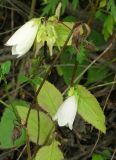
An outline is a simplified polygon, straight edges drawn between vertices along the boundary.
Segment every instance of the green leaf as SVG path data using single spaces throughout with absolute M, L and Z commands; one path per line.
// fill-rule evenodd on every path
M 109 0 L 107 5 L 107 9 L 113 17 L 115 22 L 116 22 L 116 5 L 114 0 Z
M 29 78 L 22 74 L 20 75 L 19 73 L 18 79 L 18 83 L 21 84 L 28 81 L 29 79 Z
M 92 159 L 93 160 L 106 160 L 108 159 L 103 159 L 105 158 L 101 155 L 97 154 L 93 154 Z
M 98 154 L 94 153 L 92 157 L 92 160 L 108 160 L 111 155 L 110 151 L 109 150 L 105 150 L 100 154 Z
M 53 141 L 51 145 L 42 147 L 37 153 L 36 158 L 35 156 L 35 160 L 63 160 L 64 158 L 62 153 L 58 146 L 60 144 L 56 141 Z
M 93 29 L 88 39 L 89 41 L 94 43 L 97 48 L 99 49 L 99 46 L 105 45 L 103 44 L 105 43 L 103 34 Z
M 60 73 L 61 72 L 65 82 L 67 85 L 70 85 L 71 80 L 72 76 L 75 63 L 75 57 L 74 55 L 76 52 L 73 47 L 71 47 L 69 46 L 60 57 L 60 65 L 57 67 L 60 69 Z M 88 63 L 87 61 L 83 61 L 83 65 L 78 65 L 78 68 L 76 72 L 76 76 L 75 77 L 79 75 L 85 68 L 84 66 Z M 78 80 L 77 84 L 79 82 L 82 77 Z
M 52 116 L 54 116 L 57 111 L 57 110 L 62 103 L 63 102 L 63 98 L 62 95 L 56 87 L 50 83 L 51 82 L 46 81 L 43 86 L 37 98 L 38 104 Z M 38 88 L 41 82 L 40 78 L 37 79 L 39 80 L 35 79 L 37 80 L 33 80 L 35 84 L 36 88 Z
M 81 64 L 85 61 L 87 57 L 86 53 L 87 53 L 83 45 L 81 44 L 79 48 L 79 52 L 76 57 L 76 58 L 79 63 L 80 64 Z
M 107 16 L 107 17 L 104 23 L 103 31 L 102 32 L 104 36 L 105 40 L 107 40 L 108 39 L 110 35 L 112 35 L 114 24 L 113 18 L 112 15 L 111 15 Z
M 98 66 L 97 68 L 93 68 L 93 67 L 88 70 L 88 78 L 86 79 L 88 79 L 87 83 L 91 83 L 103 80 L 107 75 L 108 71 L 109 71 L 108 67 L 105 67 L 107 66 L 103 64 L 103 65 Z M 99 66 L 99 70 L 98 68 Z
M 25 143 L 26 139 L 26 133 L 24 128 L 19 125 L 21 124 L 18 124 L 17 119 L 13 111 L 12 112 L 12 107 L 10 106 L 7 108 L 6 108 L 3 114 L 0 124 L 0 148 L 5 149 L 16 147 L 20 147 L 21 145 Z M 15 140 L 15 135 L 17 136 L 18 134 L 18 136 Z
M 68 4 L 68 0 L 62 0 L 62 14 L 63 14 Z
M 77 5 L 78 7 L 79 1 L 80 0 L 73 0 L 72 3 L 74 9 L 76 9 Z
M 78 114 L 80 114 L 84 120 L 85 120 L 89 123 L 93 125 L 93 126 L 99 130 L 104 133 L 106 132 L 105 121 L 105 117 L 103 112 L 96 98 L 84 87 L 80 85 L 79 86 L 78 84 L 77 89 L 76 91 L 78 96 L 79 96 L 78 107 Z
M 57 0 L 49 0 L 47 5 L 44 7 L 43 11 L 43 15 L 50 14 L 48 13 L 53 14 L 55 13 L 55 9 L 59 1 Z
M 39 111 L 39 123 L 38 120 L 38 114 L 36 110 L 34 109 L 32 109 L 29 116 L 27 127 L 27 129 L 30 141 L 34 142 L 35 144 L 37 141 L 38 133 L 39 131 L 39 143 L 40 145 L 44 144 L 45 141 L 49 139 L 50 132 L 51 134 L 54 128 L 54 125 L 50 118 L 45 114 L 43 112 Z M 16 100 L 13 104 L 17 109 L 18 113 L 21 118 L 21 121 L 24 123 L 26 119 L 29 108 L 29 104 L 25 103 L 27 102 Z M 39 129 L 38 127 L 39 125 Z
M 55 29 L 57 36 L 56 43 L 55 41 L 55 46 L 60 47 L 62 47 L 67 39 L 70 32 L 72 28 L 74 23 L 68 22 L 64 22 L 64 24 L 58 23 L 55 25 Z M 72 39 L 71 37 L 67 45 L 71 45 L 72 41 Z
M 99 8 L 102 8 L 106 6 L 106 0 L 102 0 L 100 3 Z
M 11 61 L 7 61 L 1 64 L 2 74 L 5 75 L 3 74 L 8 74 L 10 70 L 11 65 Z

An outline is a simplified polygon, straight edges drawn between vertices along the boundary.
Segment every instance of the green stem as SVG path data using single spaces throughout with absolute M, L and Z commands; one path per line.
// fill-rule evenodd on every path
M 33 18 L 34 14 L 35 7 L 36 3 L 36 0 L 32 0 L 30 12 L 29 19 Z
M 70 84 L 71 88 L 73 86 L 76 75 L 77 67 L 78 69 L 78 62 L 75 56 L 75 64 L 74 64 L 72 76 Z
M 8 107 L 8 103 L 7 105 L 4 101 L 0 100 L 1 105 L 2 104 L 6 107 Z

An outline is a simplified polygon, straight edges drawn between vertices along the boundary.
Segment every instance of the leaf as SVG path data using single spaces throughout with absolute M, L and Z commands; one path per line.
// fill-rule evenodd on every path
M 102 132 L 104 133 L 106 132 L 105 121 L 105 117 L 103 112 L 96 98 L 84 87 L 80 85 L 78 85 L 77 88 L 76 92 L 79 97 L 78 106 L 78 114 L 80 114 L 84 120 L 85 120 L 89 123 L 93 125 L 94 127 L 98 129 Z
M 74 9 L 76 9 L 77 5 L 78 7 L 79 1 L 80 0 L 73 0 L 72 3 Z
M 88 70 L 88 78 L 86 79 L 88 79 L 87 83 L 91 83 L 103 80 L 107 75 L 107 74 L 109 70 L 107 66 L 106 68 L 106 64 L 105 66 L 104 64 L 99 66 L 96 68 L 93 67 Z M 97 68 L 99 67 L 99 69 Z
M 111 12 L 109 13 L 113 16 L 115 23 L 116 21 L 116 5 L 114 0 L 109 0 L 107 6 L 107 10 Z
M 11 65 L 11 61 L 7 61 L 1 64 L 2 74 L 5 75 L 3 74 L 8 74 L 10 70 Z
M 99 49 L 100 46 L 104 45 L 105 41 L 104 40 L 103 34 L 93 29 L 88 39 L 89 39 L 89 41 L 94 43 L 97 48 Z
M 46 81 L 43 86 L 37 98 L 38 104 L 44 109 L 52 116 L 54 116 L 57 110 L 62 103 L 63 102 L 63 98 L 62 95 L 56 87 L 50 83 L 51 82 Z M 36 88 L 38 88 L 41 82 L 40 78 L 39 78 L 35 80 L 33 80 L 35 84 Z
M 79 48 L 79 52 L 76 57 L 76 58 L 79 63 L 80 64 L 81 64 L 86 60 L 87 56 L 87 54 L 85 53 L 87 53 L 83 45 L 81 44 Z
M 103 159 L 105 158 L 101 155 L 99 154 L 93 154 L 92 159 L 93 160 L 106 160 L 108 159 Z
M 53 141 L 51 145 L 42 147 L 37 153 L 36 158 L 35 156 L 35 160 L 63 160 L 64 158 L 62 153 L 58 146 L 60 144 L 56 141 Z
M 22 74 L 19 74 L 18 79 L 18 83 L 21 84 L 26 82 L 30 79 L 29 78 Z
M 69 46 L 60 57 L 60 65 L 57 67 L 60 69 L 60 73 L 61 72 L 65 82 L 67 85 L 70 85 L 71 80 L 73 72 L 73 70 L 75 63 L 75 57 L 74 55 L 76 52 L 73 47 L 71 47 Z M 83 64 L 82 65 L 78 65 L 78 69 L 77 69 L 75 77 L 79 75 L 85 68 L 84 66 L 88 63 L 87 61 L 83 61 Z M 79 82 L 82 77 L 78 80 L 77 84 Z
M 106 6 L 106 0 L 102 0 L 100 3 L 99 8 L 102 8 Z
M 62 0 L 62 15 L 64 13 L 66 8 L 68 4 L 68 0 Z
M 111 155 L 110 151 L 109 150 L 105 150 L 100 154 L 98 154 L 94 153 L 92 157 L 92 160 L 108 160 Z
M 12 112 L 12 107 L 10 106 L 7 108 L 6 108 L 3 114 L 0 124 L 0 148 L 5 149 L 16 147 L 18 147 L 25 143 L 26 139 L 26 134 L 25 129 L 20 126 L 19 127 L 17 123 L 16 125 L 16 121 L 18 124 L 17 119 L 13 111 Z M 16 135 L 17 134 L 19 135 Z M 15 138 L 16 137 L 18 138 Z
M 105 40 L 107 40 L 108 39 L 110 35 L 112 35 L 114 24 L 112 15 L 111 15 L 107 16 L 107 17 L 104 23 L 103 31 L 102 32 L 104 36 Z
M 53 2 L 53 0 L 49 0 L 48 3 L 43 10 L 43 15 L 47 15 L 46 14 L 48 15 L 49 13 L 54 14 L 55 13 L 55 9 L 58 3 L 58 0 L 54 0 Z
M 70 32 L 73 26 L 73 23 L 69 22 L 64 22 L 64 24 L 58 23 L 55 25 L 56 35 L 57 33 L 57 38 L 55 44 L 55 46 L 60 47 L 62 47 L 67 39 Z M 71 37 L 67 45 L 71 45 L 72 41 L 72 39 Z
M 57 17 L 58 21 L 61 13 L 61 11 L 62 3 L 60 1 L 56 9 L 55 13 L 55 17 Z
M 50 132 L 51 134 L 54 128 L 54 125 L 50 118 L 45 114 L 43 112 L 39 111 L 39 123 L 38 120 L 38 114 L 36 110 L 34 109 L 32 109 L 29 116 L 27 128 L 30 141 L 34 142 L 35 144 L 37 141 L 38 133 L 39 131 L 39 144 L 42 145 L 45 141 L 49 139 Z M 18 113 L 21 118 L 21 121 L 24 123 L 26 119 L 29 108 L 29 104 L 25 103 L 27 102 L 16 100 L 13 104 L 17 109 Z M 40 126 L 39 128 L 37 127 Z

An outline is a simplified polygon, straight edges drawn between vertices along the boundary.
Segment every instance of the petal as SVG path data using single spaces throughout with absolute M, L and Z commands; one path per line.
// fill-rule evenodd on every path
M 33 33 L 31 32 L 35 33 L 36 32 L 37 34 L 38 26 L 39 25 L 35 24 L 36 23 L 32 20 L 26 23 L 13 34 L 11 38 L 7 41 L 5 45 L 10 46 L 16 45 L 16 44 L 20 43 L 29 37 L 30 33 Z
M 38 20 L 32 20 L 23 25 L 20 29 L 15 32 L 11 38 L 7 41 L 6 45 L 9 46 L 13 46 L 12 49 L 12 55 L 17 55 L 19 57 L 23 55 L 29 51 L 33 44 L 38 30 L 38 23 L 36 21 Z
M 77 109 L 77 103 L 75 97 L 76 96 L 72 96 L 68 98 L 67 98 L 62 105 L 61 105 L 53 119 L 54 120 L 58 120 L 58 125 L 61 126 L 69 126 L 70 129 L 72 129 L 72 126 L 76 115 Z

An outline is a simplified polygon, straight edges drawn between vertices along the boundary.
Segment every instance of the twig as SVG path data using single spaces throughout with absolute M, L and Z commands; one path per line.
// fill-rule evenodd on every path
M 26 127 L 26 134 L 27 132 L 26 137 L 27 137 L 26 142 L 27 149 L 28 159 L 26 160 L 31 160 L 32 159 L 31 154 L 30 144 L 28 132 Z
M 19 155 L 17 159 L 17 160 L 21 160 L 20 159 L 27 146 L 25 145 Z
M 113 160 L 116 153 L 116 148 L 115 148 L 111 158 L 110 160 Z
M 102 57 L 112 46 L 112 43 L 110 43 L 106 49 L 97 57 L 95 58 L 97 59 L 95 59 L 85 68 L 83 72 L 81 72 L 81 73 L 74 81 L 75 83 L 85 74 L 88 69 Z M 68 87 L 67 88 L 63 93 L 63 95 L 69 90 L 70 86 Z
M 75 78 L 78 65 L 78 62 L 75 56 L 75 63 L 73 69 L 72 77 L 71 80 L 70 85 L 72 88 Z
M 34 12 L 36 3 L 36 0 L 32 0 L 30 13 L 29 18 L 30 19 L 34 16 Z

